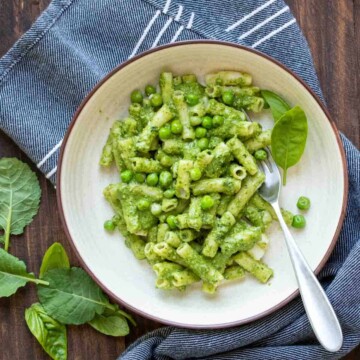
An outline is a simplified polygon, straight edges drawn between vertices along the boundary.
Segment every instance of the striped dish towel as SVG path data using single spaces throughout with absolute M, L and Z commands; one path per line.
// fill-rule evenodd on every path
M 0 61 L 0 127 L 26 152 L 48 179 L 55 183 L 58 156 L 64 134 L 74 113 L 82 100 L 96 83 L 120 63 L 148 49 L 174 41 L 201 39 L 215 39 L 228 41 L 254 48 L 275 58 L 291 69 L 307 82 L 317 95 L 321 97 L 321 93 L 308 46 L 287 5 L 281 0 L 53 0 L 48 8 L 30 29 Z M 201 330 L 195 331 L 166 327 L 151 333 L 140 339 L 121 356 L 122 360 L 220 359 L 336 359 L 346 354 L 360 342 L 360 238 L 360 224 L 358 217 L 360 210 L 360 152 L 343 136 L 349 170 L 349 200 L 347 216 L 335 251 L 320 276 L 342 324 L 345 338 L 343 348 L 336 354 L 327 353 L 316 342 L 299 298 L 294 300 L 279 311 L 253 323 L 230 329 L 205 331 Z M 101 354 L 96 354 L 94 358 L 101 358 Z

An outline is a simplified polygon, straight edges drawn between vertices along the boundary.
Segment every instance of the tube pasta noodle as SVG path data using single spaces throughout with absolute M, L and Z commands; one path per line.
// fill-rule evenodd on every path
M 271 145 L 271 129 L 263 131 L 256 136 L 245 141 L 244 144 L 247 149 L 251 154 L 255 152 L 255 151 L 266 147 Z
M 229 174 L 234 178 L 239 180 L 243 180 L 246 176 L 246 171 L 244 167 L 234 163 L 229 166 Z
M 233 138 L 227 142 L 227 145 L 231 150 L 234 156 L 238 161 L 247 171 L 250 175 L 254 175 L 257 173 L 258 169 L 256 162 L 256 161 L 252 156 L 247 150 L 245 146 L 240 140 L 235 137 Z
M 241 181 L 239 180 L 227 177 L 222 178 L 208 179 L 201 180 L 196 182 L 191 186 L 193 194 L 197 196 L 216 192 L 217 193 L 223 193 L 228 195 L 235 194 L 240 190 L 241 186 Z
M 146 259 L 156 274 L 155 287 L 165 290 L 176 289 L 182 291 L 188 286 L 202 281 L 202 290 L 213 294 L 222 282 L 243 279 L 249 274 L 263 283 L 268 282 L 274 272 L 261 260 L 269 245 L 269 239 L 264 233 L 276 216 L 271 206 L 258 195 L 257 191 L 266 178 L 252 155 L 255 151 L 271 145 L 271 130 L 263 131 L 257 122 L 247 122 L 243 109 L 250 111 L 261 111 L 264 105 L 260 89 L 252 84 L 252 75 L 235 71 L 219 71 L 205 77 L 205 87 L 200 83 L 194 74 L 174 75 L 170 72 L 164 72 L 160 75 L 158 92 L 131 104 L 128 118 L 114 121 L 100 157 L 100 165 L 104 167 L 116 164 L 120 177 L 120 182 L 106 186 L 103 194 L 114 210 L 115 214 L 112 220 L 125 239 L 125 243 L 139 260 Z M 234 97 L 233 105 L 223 102 L 222 97 L 230 92 Z M 292 221 L 293 214 L 284 210 L 287 222 Z
M 189 139 L 194 139 L 195 137 L 195 132 L 193 128 L 190 124 L 189 114 L 188 111 L 183 92 L 179 90 L 178 90 L 174 92 L 173 96 L 173 100 L 181 123 L 183 127 L 182 137 L 184 140 Z
M 202 254 L 205 256 L 212 258 L 216 255 L 221 239 L 223 238 L 235 223 L 236 221 L 234 217 L 231 213 L 227 211 L 223 214 L 221 218 L 216 221 L 215 225 L 205 239 Z

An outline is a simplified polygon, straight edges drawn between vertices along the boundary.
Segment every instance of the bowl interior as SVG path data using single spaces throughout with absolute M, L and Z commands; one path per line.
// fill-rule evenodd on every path
M 345 172 L 337 137 L 326 115 L 316 100 L 304 86 L 284 68 L 264 57 L 244 49 L 224 44 L 196 43 L 164 48 L 141 57 L 121 68 L 98 87 L 86 101 L 69 131 L 61 160 L 59 180 L 60 201 L 67 230 L 78 253 L 90 273 L 109 293 L 124 304 L 146 316 L 165 322 L 190 327 L 206 327 L 229 326 L 236 323 L 243 323 L 269 312 L 282 305 L 298 288 L 279 225 L 275 224 L 269 231 L 271 243 L 264 260 L 276 273 L 268 286 L 260 284 L 249 276 L 245 280 L 230 282 L 220 287 L 216 295 L 209 296 L 201 292 L 198 286 L 190 287 L 185 293 L 157 290 L 154 285 L 155 275 L 146 261 L 137 261 L 118 233 L 110 234 L 103 229 L 103 222 L 114 214 L 102 195 L 102 191 L 109 183 L 118 182 L 117 169 L 105 170 L 98 165 L 101 150 L 113 122 L 126 116 L 129 103 L 129 93 L 134 89 L 157 83 L 160 72 L 168 70 L 176 74 L 195 73 L 201 77 L 207 73 L 222 69 L 241 70 L 253 74 L 254 85 L 280 93 L 291 105 L 299 104 L 308 116 L 309 132 L 306 150 L 299 164 L 288 170 L 288 184 L 282 189 L 281 206 L 297 213 L 296 202 L 300 195 L 308 196 L 312 202 L 312 208 L 306 213 L 307 227 L 300 231 L 292 229 L 295 239 L 314 271 L 330 253 L 343 209 Z M 256 117 L 266 127 L 273 126 L 269 111 Z

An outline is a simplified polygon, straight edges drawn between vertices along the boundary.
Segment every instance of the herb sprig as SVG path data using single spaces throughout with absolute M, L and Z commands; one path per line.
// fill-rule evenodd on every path
M 135 326 L 135 322 L 130 315 L 119 309 L 118 305 L 111 304 L 108 298 L 85 271 L 77 267 L 70 267 L 69 258 L 61 244 L 55 243 L 48 249 L 44 255 L 38 278 L 33 274 L 27 271 L 25 263 L 16 257 L 8 253 L 10 241 L 10 234 L 21 234 L 38 212 L 41 192 L 36 176 L 27 165 L 14 158 L 2 158 L 0 162 L 0 226 L 4 231 L 4 236 L 0 238 L 0 243 L 4 243 L 4 249 L 0 248 L 0 298 L 13 295 L 20 288 L 31 282 L 37 284 L 37 292 L 40 303 L 35 303 L 25 310 L 25 320 L 29 329 L 49 356 L 55 360 L 67 360 L 67 323 L 76 325 L 87 323 L 101 333 L 111 336 L 126 336 L 129 332 L 128 320 Z
M 274 119 L 275 124 L 272 130 L 271 141 L 271 151 L 276 164 L 283 169 L 283 185 L 286 185 L 287 170 L 299 162 L 305 149 L 308 131 L 307 119 L 304 111 L 298 106 L 292 108 L 279 95 L 267 90 L 262 90 L 261 94 L 270 108 Z
M 34 172 L 32 172 L 28 165 L 15 158 L 2 158 L 0 161 L 0 229 L 4 229 L 4 245 L 5 251 L 8 251 L 10 244 L 10 234 L 18 235 L 23 233 L 25 227 L 32 221 L 33 217 L 37 214 L 39 207 L 41 192 L 39 183 Z

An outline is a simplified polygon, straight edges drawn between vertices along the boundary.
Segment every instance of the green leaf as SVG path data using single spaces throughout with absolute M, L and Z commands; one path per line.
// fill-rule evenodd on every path
M 107 310 L 102 315 L 96 314 L 95 316 L 89 323 L 93 328 L 102 333 L 106 335 L 118 337 L 119 336 L 124 336 L 129 334 L 129 327 L 126 319 L 120 312 Z
M 38 302 L 25 310 L 25 319 L 29 329 L 50 357 L 55 360 L 67 360 L 67 333 L 66 326 L 56 321 L 47 314 L 42 306 Z
M 33 282 L 39 284 L 47 284 L 47 282 L 40 280 L 35 279 L 34 274 L 26 272 L 26 266 L 24 262 L 20 260 L 16 257 L 8 253 L 3 249 L 0 248 L 0 297 L 6 297 L 10 296 L 15 293 L 21 287 L 25 286 L 27 282 Z
M 9 242 L 10 234 L 18 235 L 23 233 L 24 227 L 30 223 L 38 211 L 41 193 L 39 183 L 34 172 L 32 172 L 28 165 L 15 158 L 2 158 L 0 161 L 0 229 L 3 229 L 5 233 L 5 250 L 7 251 L 9 247 Z
M 274 120 L 275 123 L 280 119 L 283 114 L 289 110 L 290 110 L 290 106 L 287 104 L 285 100 L 275 93 L 268 90 L 262 90 L 261 93 L 262 96 L 270 107 Z
M 54 269 L 62 268 L 69 269 L 70 267 L 70 263 L 66 251 L 60 243 L 55 242 L 52 246 L 49 247 L 44 256 L 41 264 L 40 273 L 39 277 L 42 278 L 47 271 Z
M 308 129 L 306 116 L 303 110 L 298 106 L 296 106 L 285 113 L 275 125 L 272 131 L 271 142 L 272 155 L 276 163 L 284 170 L 283 179 L 283 184 L 286 185 L 286 179 L 287 169 L 297 163 L 300 159 L 304 151 L 306 143 Z
M 117 313 L 123 316 L 128 319 L 133 326 L 137 326 L 136 322 L 135 321 L 131 315 L 118 308 L 117 304 L 116 307 L 117 305 Z M 105 312 L 109 310 L 107 309 L 106 309 Z
M 136 323 L 132 316 L 120 309 L 118 305 L 114 304 L 111 304 L 111 308 L 106 308 L 104 312 L 100 315 L 95 315 L 94 319 L 89 322 L 90 325 L 98 331 L 107 335 L 114 336 L 126 336 L 129 332 L 129 328 L 126 319 L 134 326 L 136 326 Z
M 54 269 L 47 271 L 42 278 L 50 283 L 48 287 L 38 286 L 38 297 L 46 312 L 55 319 L 64 324 L 73 324 L 77 325 L 85 323 L 93 319 L 96 314 L 102 314 L 106 307 L 112 308 L 108 301 L 108 299 L 97 285 L 84 270 L 74 267 L 70 269 Z

